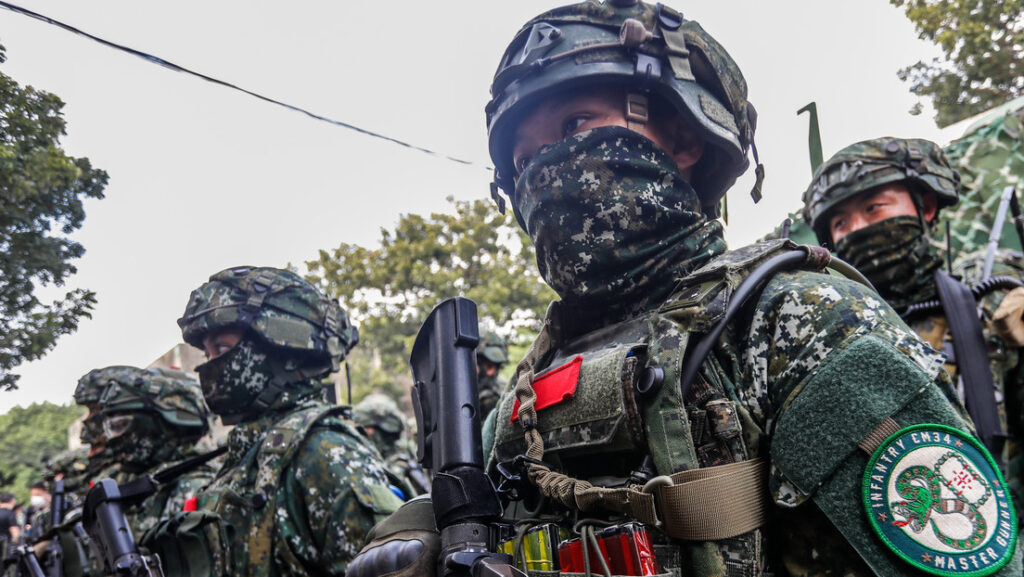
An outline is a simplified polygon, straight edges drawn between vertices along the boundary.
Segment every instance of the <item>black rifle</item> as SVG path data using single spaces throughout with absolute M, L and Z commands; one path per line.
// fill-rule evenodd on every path
M 49 542 L 44 551 L 41 564 L 45 573 L 49 577 L 63 577 L 63 553 L 60 540 L 57 534 L 57 529 L 63 523 L 65 511 L 65 489 L 63 480 L 56 480 L 50 504 L 50 525 L 49 529 L 50 537 Z
M 97 557 L 102 560 L 104 574 L 122 577 L 164 577 L 158 555 L 143 555 L 140 551 L 125 517 L 123 505 L 131 506 L 141 501 L 134 501 L 123 495 L 113 479 L 103 479 L 92 487 L 86 497 L 83 514 L 83 521 Z
M 17 567 L 16 573 L 17 577 L 47 577 L 40 564 L 33 548 L 29 545 L 24 544 L 13 548 L 9 552 L 3 563 L 3 573 L 6 573 L 9 567 L 13 565 Z M 6 540 L 4 544 L 6 547 Z
M 433 470 L 432 497 L 435 520 L 441 535 L 442 548 L 438 568 L 438 576 L 462 575 L 483 576 L 526 576 L 513 567 L 511 555 L 493 553 L 499 533 L 502 508 L 497 492 L 484 470 L 479 410 L 475 349 L 479 340 L 476 307 L 474 301 L 458 297 L 442 302 L 432 311 L 418 333 L 410 359 L 414 378 L 413 401 L 417 422 L 417 458 L 421 465 Z

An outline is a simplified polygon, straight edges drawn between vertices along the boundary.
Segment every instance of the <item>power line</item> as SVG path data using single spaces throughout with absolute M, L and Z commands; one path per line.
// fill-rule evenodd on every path
M 475 166 L 482 166 L 481 164 L 455 157 L 338 120 L 315 113 L 307 109 L 272 98 L 223 80 L 198 72 L 156 56 L 94 35 L 55 19 L 19 6 L 0 0 L 0 7 L 8 10 L 52 25 L 119 51 L 130 54 L 171 70 L 199 78 L 205 81 L 243 93 L 261 100 L 302 114 L 316 120 L 351 130 L 364 135 L 383 140 L 408 148 L 464 165 Z M 489 166 L 484 167 L 491 170 Z

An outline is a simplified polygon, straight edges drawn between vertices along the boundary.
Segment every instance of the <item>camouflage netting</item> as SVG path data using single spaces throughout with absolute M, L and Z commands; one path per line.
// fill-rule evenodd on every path
M 963 188 L 959 205 L 943 212 L 940 219 L 951 223 L 951 241 L 955 254 L 961 254 L 985 248 L 994 221 L 1003 189 L 1010 185 L 1018 185 L 1018 196 L 1023 192 L 1020 188 L 1024 173 L 1024 98 L 1019 98 L 1006 106 L 989 119 L 985 119 L 961 138 L 952 143 L 944 149 L 952 165 L 961 173 Z M 1008 217 L 1002 232 L 1001 247 L 1021 251 L 1021 244 Z M 944 241 L 944 223 L 940 223 L 937 235 Z

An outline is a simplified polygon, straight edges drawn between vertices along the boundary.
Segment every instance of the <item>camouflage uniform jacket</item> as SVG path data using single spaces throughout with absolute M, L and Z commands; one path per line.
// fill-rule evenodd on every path
M 583 359 L 573 398 L 538 412 L 537 428 L 545 442 L 544 460 L 571 476 L 605 484 L 623 483 L 649 454 L 658 475 L 763 457 L 771 461 L 767 487 L 774 505 L 767 526 L 717 542 L 672 541 L 655 533 L 655 551 L 663 571 L 694 577 L 777 574 L 804 575 L 904 575 L 918 572 L 893 554 L 871 530 L 862 501 L 862 481 L 870 454 L 857 446 L 888 418 L 901 428 L 921 423 L 938 423 L 963 431 L 971 430 L 938 354 L 922 342 L 871 289 L 839 277 L 804 271 L 780 272 L 767 283 L 756 304 L 749 303 L 716 343 L 684 400 L 680 400 L 679 369 L 692 332 L 704 333 L 723 315 L 733 290 L 756 265 L 785 245 L 777 240 L 726 253 L 685 278 L 671 297 L 652 312 L 582 334 L 572 329 L 573 314 L 554 302 L 544 323 L 553 340 L 552 351 L 534 370 L 537 375 L 567 359 Z M 506 395 L 500 404 L 489 468 L 523 451 L 523 428 L 511 420 L 516 395 Z M 637 368 L 660 366 L 665 380 L 655 397 L 631 398 Z M 1021 557 L 1019 550 L 998 575 L 1020 575 Z M 525 502 L 517 505 L 516 517 L 556 513 L 558 508 L 526 512 Z M 612 396 L 618 391 L 620 407 L 608 411 L 601 398 Z M 603 387 L 597 397 L 588 389 Z
M 257 419 L 237 425 L 229 434 L 227 458 L 215 479 L 198 497 L 199 511 L 178 516 L 146 535 L 147 544 L 167 557 L 169 545 L 183 547 L 180 558 L 189 559 L 202 554 L 212 576 L 343 575 L 349 561 L 357 553 L 365 535 L 377 521 L 394 511 L 401 502 L 391 491 L 378 453 L 365 441 L 350 422 L 340 417 L 338 408 L 307 400 L 289 409 L 271 412 Z M 169 577 L 186 574 L 197 577 L 196 571 L 169 564 L 166 572 Z M 188 548 L 185 537 L 206 541 L 199 551 Z

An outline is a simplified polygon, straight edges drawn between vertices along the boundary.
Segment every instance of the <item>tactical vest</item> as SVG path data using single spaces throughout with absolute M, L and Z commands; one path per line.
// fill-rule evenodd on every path
M 692 332 L 705 333 L 723 317 L 733 292 L 756 266 L 783 251 L 796 248 L 790 241 L 770 241 L 721 255 L 682 281 L 668 301 L 655 311 L 569 339 L 561 337 L 562 314 L 572 314 L 557 307 L 549 310 L 554 350 L 535 368 L 534 389 L 537 393 L 537 428 L 544 441 L 544 461 L 560 471 L 598 486 L 619 487 L 661 475 L 738 463 L 765 456 L 760 442 L 763 432 L 736 395 L 733 385 L 713 355 L 709 355 L 683 400 L 679 382 L 683 359 Z M 762 528 L 717 541 L 674 541 L 651 530 L 655 554 L 663 574 L 696 576 L 723 575 L 734 577 L 761 575 L 766 567 Z M 505 394 L 499 404 L 491 466 L 514 459 L 525 451 L 524 431 L 517 418 L 518 402 L 514 394 Z M 512 504 L 506 514 L 515 519 L 539 518 L 561 509 L 543 497 Z M 569 512 L 559 523 L 567 530 L 583 514 Z M 535 570 L 534 575 L 558 575 Z
M 275 514 L 285 507 L 284 474 L 313 428 L 318 425 L 344 429 L 348 434 L 359 435 L 353 428 L 337 421 L 323 422 L 328 418 L 343 415 L 344 407 L 317 406 L 291 413 L 271 427 L 263 439 L 253 446 L 238 465 L 219 477 L 198 495 L 196 511 L 179 514 L 169 521 L 162 523 L 145 537 L 144 542 L 160 554 L 167 577 L 266 577 L 276 575 L 275 556 L 284 557 L 291 565 L 302 567 L 302 562 L 295 557 L 287 543 L 280 542 L 275 532 Z M 376 510 L 375 500 L 378 496 L 365 487 L 354 485 L 350 488 L 364 507 Z M 241 492 L 232 487 L 244 487 Z
M 169 482 L 158 484 L 157 492 L 148 498 L 136 508 L 126 512 L 130 525 L 137 536 L 141 536 L 154 528 L 167 514 L 169 508 L 175 513 L 180 511 L 187 494 L 182 492 L 183 485 L 187 484 L 194 488 L 196 494 L 213 480 L 216 471 L 203 464 Z M 175 466 L 185 460 L 183 459 L 159 468 L 165 470 Z

